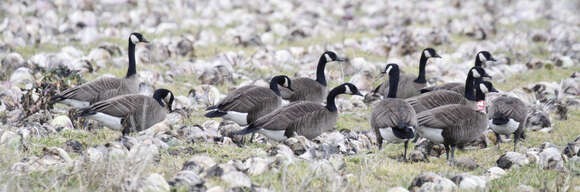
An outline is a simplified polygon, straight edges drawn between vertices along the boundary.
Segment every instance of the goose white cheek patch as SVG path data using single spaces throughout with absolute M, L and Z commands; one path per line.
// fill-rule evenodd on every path
M 474 69 L 471 71 L 473 75 L 473 77 L 477 78 L 481 77 L 481 76 L 477 70 Z
M 135 35 L 131 35 L 130 38 L 133 44 L 137 44 L 139 41 L 139 40 Z
M 477 102 L 476 107 L 477 111 L 480 112 L 485 113 L 486 107 L 486 102 L 483 100 L 481 100 Z
M 431 53 L 430 55 L 429 51 L 425 50 L 424 53 L 425 57 L 427 57 L 427 58 L 431 57 Z
M 327 61 L 328 62 L 329 62 L 333 61 L 331 57 L 327 54 L 324 54 Z
M 487 60 L 483 54 L 479 54 L 478 56 L 480 61 L 485 63 Z

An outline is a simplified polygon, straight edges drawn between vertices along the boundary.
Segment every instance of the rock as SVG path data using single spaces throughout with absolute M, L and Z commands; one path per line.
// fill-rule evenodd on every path
M 455 163 L 456 165 L 457 166 L 463 169 L 466 169 L 471 171 L 474 170 L 480 166 L 475 162 L 476 161 L 470 158 L 459 158 L 461 159 L 457 159 Z
M 195 172 L 199 174 L 205 170 L 206 170 L 216 165 L 216 162 L 210 157 L 204 154 L 196 154 L 183 164 L 183 166 L 182 170 L 190 170 Z
M 569 158 L 571 158 L 574 156 L 580 156 L 580 136 L 579 136 L 573 141 L 568 143 L 566 147 L 564 148 L 563 153 L 564 154 Z
M 522 184 L 520 184 L 519 186 L 518 184 L 517 191 L 524 192 L 536 192 L 540 191 L 536 189 L 531 186 Z
M 564 161 L 562 157 L 562 154 L 557 150 L 559 149 L 552 147 L 548 147 L 550 148 L 546 148 L 539 153 L 539 159 L 538 163 L 543 169 L 547 169 L 564 170 Z
M 453 191 L 457 186 L 454 182 L 444 177 L 443 177 L 431 172 L 426 172 L 416 177 L 412 180 L 411 184 L 408 189 L 411 191 Z
M 418 150 L 414 150 L 409 153 L 409 160 L 413 162 L 427 162 L 428 160 L 425 154 Z
M 215 186 L 211 188 L 206 191 L 207 192 L 225 192 L 224 188 L 220 186 Z
M 17 148 L 21 146 L 21 136 L 18 134 L 14 132 L 10 131 L 3 131 L 0 136 L 0 146 L 6 146 L 10 147 Z
M 16 69 L 22 67 L 23 67 L 27 64 L 23 58 L 20 54 L 16 53 L 11 53 L 7 55 L 0 61 L 1 66 L 0 79 L 4 79 L 7 75 L 11 73 Z
M 517 168 L 518 167 L 525 165 L 529 163 L 529 161 L 527 157 L 520 153 L 514 152 L 508 152 L 500 156 L 500 157 L 496 162 L 498 166 L 499 167 L 503 169 L 508 169 L 512 167 L 512 166 Z
M 487 180 L 489 181 L 500 178 L 506 175 L 508 173 L 505 170 L 499 167 L 491 167 L 486 171 L 485 176 L 487 176 Z
M 475 176 L 467 174 L 462 174 L 456 176 L 451 179 L 460 189 L 465 189 L 474 190 L 478 189 L 482 190 L 485 189 L 486 183 L 486 179 L 485 181 L 484 177 L 479 176 Z
M 158 146 L 152 143 L 141 143 L 129 150 L 128 155 L 128 159 L 132 162 L 136 163 L 153 162 L 158 162 L 160 157 L 159 148 Z
M 206 187 L 205 186 L 205 181 L 193 171 L 185 170 L 186 171 L 181 171 L 176 174 L 169 182 L 170 185 L 174 188 L 181 189 L 179 188 L 186 187 L 190 191 L 204 191 Z
M 409 192 L 408 190 L 403 187 L 399 186 L 399 187 L 390 188 L 387 192 Z
M 259 175 L 260 175 L 267 171 L 269 167 L 270 163 L 272 163 L 272 161 L 268 159 L 258 157 L 254 157 L 254 158 L 247 159 L 244 164 L 248 169 L 247 173 L 252 176 Z
M 10 81 L 13 83 L 18 87 L 22 89 L 30 89 L 32 88 L 35 81 L 35 79 L 33 75 L 32 76 L 32 72 L 33 71 L 28 68 L 24 67 L 20 67 L 13 72 L 10 77 Z
M 293 151 L 295 155 L 301 155 L 305 153 L 309 147 L 308 145 L 309 143 L 308 139 L 302 136 L 298 136 L 296 137 L 292 137 L 285 140 L 284 143 L 286 145 Z
M 170 191 L 170 187 L 166 180 L 165 181 L 164 177 L 156 173 L 154 173 L 145 178 L 140 179 L 137 186 L 137 191 L 150 192 L 164 192 L 164 191 L 168 192 Z
M 65 142 L 65 149 L 68 151 L 80 154 L 84 154 L 83 153 L 85 149 L 85 146 L 81 143 L 79 141 L 72 139 L 70 139 Z
M 224 174 L 220 177 L 223 181 L 227 183 L 231 186 L 236 187 L 251 187 L 251 181 L 249 177 L 243 173 L 238 171 L 232 171 Z
M 68 116 L 64 115 L 61 115 L 56 117 L 50 121 L 49 125 L 56 129 L 56 131 L 69 130 L 75 129 L 74 128 L 71 120 Z

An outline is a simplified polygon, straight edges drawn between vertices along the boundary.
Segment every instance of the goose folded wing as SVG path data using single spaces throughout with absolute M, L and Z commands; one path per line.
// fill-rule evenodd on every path
M 398 123 L 401 122 L 407 123 L 412 126 L 416 126 L 417 122 L 415 112 L 413 108 L 403 100 L 398 99 L 393 101 L 388 101 L 384 100 L 377 104 L 377 106 L 389 106 L 385 107 L 379 109 L 372 112 L 372 119 L 371 123 L 373 127 L 383 128 L 388 127 L 393 127 L 398 126 Z
M 491 119 L 492 118 L 494 114 L 499 112 L 500 113 L 507 117 L 512 118 L 519 122 L 523 122 L 523 120 L 524 120 L 528 110 L 526 104 L 521 101 L 520 99 L 512 97 L 506 96 L 500 96 L 492 101 L 493 104 L 489 106 L 488 111 L 488 115 Z
M 459 122 L 462 122 L 466 115 L 470 113 L 469 108 L 464 106 L 460 105 L 453 104 L 435 108 L 427 111 L 422 112 L 417 115 L 417 119 L 419 126 L 427 127 L 431 128 L 444 129 L 458 125 Z
M 76 87 L 70 88 L 66 90 L 59 94 L 60 96 L 64 98 L 81 99 L 85 100 L 87 98 L 91 98 L 95 97 L 104 92 L 115 89 L 119 88 L 120 84 L 120 79 L 112 77 L 102 77 L 92 81 Z
M 270 89 L 262 87 L 243 87 L 231 93 L 218 104 L 218 109 L 224 111 L 250 112 L 257 106 L 259 106 L 261 102 L 265 99 L 270 97 L 275 96 Z
M 255 122 L 255 126 L 261 128 L 271 130 L 283 130 L 307 118 L 317 112 L 324 109 L 324 106 L 313 102 L 294 102 L 282 108 L 276 110 L 262 117 Z
M 104 113 L 110 115 L 119 117 L 123 117 L 132 114 L 148 100 L 150 99 L 153 100 L 152 98 L 147 96 L 141 95 L 122 95 L 124 96 L 119 96 L 106 100 L 98 102 L 90 106 L 90 111 Z

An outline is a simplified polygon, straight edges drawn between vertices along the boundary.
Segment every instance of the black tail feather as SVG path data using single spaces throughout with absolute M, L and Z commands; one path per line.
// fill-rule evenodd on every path
M 206 117 L 210 118 L 221 117 L 227 114 L 227 112 L 223 112 L 216 110 L 212 111 L 211 111 L 205 114 L 205 118 Z
M 217 105 L 213 105 L 215 106 L 210 106 L 206 108 L 206 112 L 208 110 L 214 110 L 218 108 Z
M 80 111 L 76 114 L 78 114 L 77 117 L 83 117 L 96 114 L 96 112 L 91 110 L 89 109 L 91 108 L 82 108 L 77 111 Z
M 393 129 L 393 132 L 396 137 L 403 139 L 411 139 L 416 136 L 415 135 L 414 131 L 411 129 L 408 123 L 402 121 L 398 123 L 397 127 Z
M 254 126 L 252 125 L 254 124 L 251 124 L 245 128 L 241 130 L 236 131 L 231 134 L 236 135 L 244 135 L 248 134 L 253 133 L 259 130 L 260 129 Z
M 421 94 L 433 91 L 430 89 L 424 88 L 420 90 L 420 92 Z
M 56 96 L 51 97 L 49 101 L 49 105 L 50 103 L 51 105 L 56 103 L 57 102 L 64 100 L 64 97 L 63 97 L 59 95 L 54 95 Z

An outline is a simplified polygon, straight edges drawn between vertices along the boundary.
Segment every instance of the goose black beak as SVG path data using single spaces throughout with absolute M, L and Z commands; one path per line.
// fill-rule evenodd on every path
M 490 90 L 490 92 L 494 92 L 498 93 L 500 91 L 498 90 L 494 87 L 493 86 Z
M 498 60 L 494 59 L 496 58 L 490 57 L 489 61 L 490 59 L 490 61 L 494 61 L 494 62 Z
M 356 95 L 364 97 L 364 95 L 362 93 L 358 92 L 353 95 Z
M 437 58 L 441 58 L 441 56 L 436 53 L 435 54 L 435 55 L 431 57 Z
M 338 57 L 335 61 L 340 62 L 344 62 L 348 60 L 346 58 L 342 58 Z
M 147 43 L 145 44 L 151 43 L 149 41 L 144 38 L 141 40 L 141 43 Z

